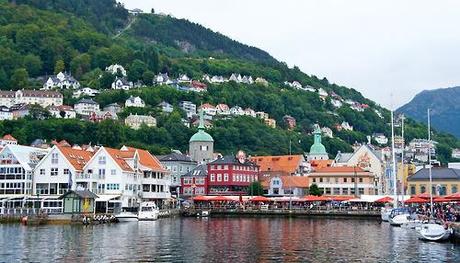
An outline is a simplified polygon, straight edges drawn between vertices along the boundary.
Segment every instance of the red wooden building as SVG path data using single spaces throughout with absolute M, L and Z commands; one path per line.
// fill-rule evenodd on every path
M 246 195 L 248 192 L 248 188 L 251 183 L 258 180 L 259 172 L 259 167 L 253 162 L 246 158 L 245 154 L 241 151 L 235 156 L 230 155 L 222 157 L 208 164 L 208 195 Z

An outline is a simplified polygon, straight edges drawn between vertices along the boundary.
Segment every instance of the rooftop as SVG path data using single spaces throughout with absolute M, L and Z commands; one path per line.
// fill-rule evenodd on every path
M 432 179 L 435 180 L 460 180 L 460 169 L 449 168 L 441 167 L 431 168 L 432 172 Z M 410 177 L 408 177 L 408 181 L 425 180 L 429 180 L 429 169 L 427 168 L 423 168 Z

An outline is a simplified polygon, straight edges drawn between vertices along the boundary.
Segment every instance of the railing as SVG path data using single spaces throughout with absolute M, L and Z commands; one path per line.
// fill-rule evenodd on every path
M 0 215 L 5 216 L 24 216 L 29 215 L 48 214 L 59 214 L 63 212 L 62 208 L 11 208 L 0 208 Z
M 87 179 L 96 180 L 98 179 L 98 176 L 95 174 L 77 174 L 76 176 L 76 180 L 83 180 Z
M 228 204 L 212 204 L 204 205 L 199 204 L 195 205 L 195 209 L 206 209 L 222 211 L 302 211 L 317 212 L 321 211 L 326 212 L 326 211 L 335 212 L 350 212 L 365 211 L 373 213 L 380 213 L 382 207 L 367 207 L 345 206 L 304 206 L 292 205 L 291 208 L 288 204 L 284 205 L 250 205 Z

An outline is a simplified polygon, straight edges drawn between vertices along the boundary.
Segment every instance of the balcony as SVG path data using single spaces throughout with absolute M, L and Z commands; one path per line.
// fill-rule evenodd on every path
M 97 180 L 99 179 L 98 176 L 99 175 L 94 174 L 85 173 L 83 174 L 77 174 L 76 176 L 76 180 L 79 181 Z
M 163 192 L 142 192 L 141 195 L 142 198 L 145 199 L 166 199 L 171 198 L 171 194 L 168 192 L 169 193 Z

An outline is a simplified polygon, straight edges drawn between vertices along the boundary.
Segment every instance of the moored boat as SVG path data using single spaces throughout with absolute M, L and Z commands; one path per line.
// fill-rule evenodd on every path
M 392 208 L 391 207 L 389 208 L 382 208 L 381 211 L 381 220 L 385 222 L 388 222 L 389 221 L 389 217 L 391 213 Z
M 134 213 L 130 212 L 122 212 L 116 215 L 115 214 L 115 218 L 120 222 L 137 222 L 138 220 L 138 215 Z
M 412 221 L 411 215 L 409 209 L 405 208 L 394 208 L 396 209 L 392 209 L 390 214 L 389 217 L 389 221 L 390 225 L 395 226 L 401 226 L 401 225 L 409 223 L 411 221 Z
M 154 202 L 142 202 L 140 206 L 139 211 L 137 216 L 139 221 L 150 221 L 157 220 L 159 216 L 159 210 Z
M 429 223 L 425 224 L 422 224 L 418 232 L 419 236 L 419 239 L 429 241 L 443 241 L 448 240 L 453 233 L 453 232 L 452 228 L 442 226 L 442 225 L 434 223 Z

